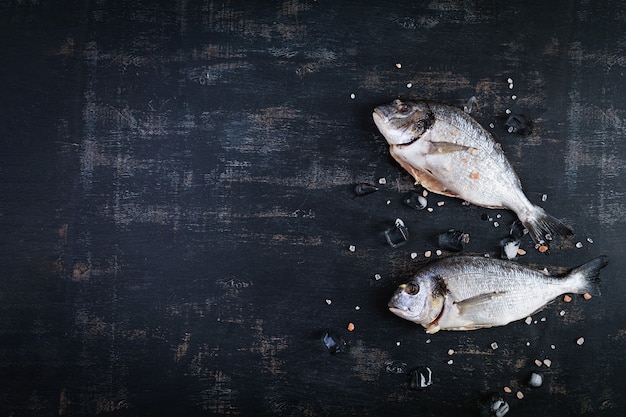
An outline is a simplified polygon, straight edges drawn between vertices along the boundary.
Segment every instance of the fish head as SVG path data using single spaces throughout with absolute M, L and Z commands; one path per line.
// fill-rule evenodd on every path
M 373 120 L 381 133 L 390 145 L 401 145 L 411 143 L 418 139 L 430 129 L 435 120 L 434 116 L 427 102 L 423 101 L 404 101 L 397 99 L 389 104 L 379 106 L 374 109 L 373 116 Z
M 417 276 L 407 283 L 400 285 L 396 290 L 388 304 L 390 311 L 396 315 L 407 320 L 426 326 L 436 320 L 439 316 L 444 306 L 445 298 L 441 286 L 436 278 L 431 276 Z

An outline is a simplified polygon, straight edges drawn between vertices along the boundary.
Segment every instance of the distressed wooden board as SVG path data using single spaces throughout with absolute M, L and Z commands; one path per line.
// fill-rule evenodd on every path
M 476 415 L 481 397 L 509 386 L 510 415 L 622 416 L 626 402 L 620 383 L 626 368 L 626 310 L 623 304 L 626 232 L 623 173 L 626 169 L 624 74 L 626 64 L 625 3 L 559 2 L 532 4 L 438 1 L 402 5 L 389 1 L 341 3 L 314 1 L 256 2 L 179 1 L 171 2 L 5 2 L 0 8 L 2 154 L 0 158 L 0 224 L 3 237 L 0 266 L 0 372 L 5 388 L 0 395 L 0 407 L 5 415 L 383 415 Z M 429 195 L 432 212 L 415 212 L 401 205 L 401 194 L 413 188 L 411 178 L 392 160 L 370 117 L 373 107 L 397 97 L 425 97 L 461 106 L 473 95 L 479 102 L 472 115 L 495 133 L 518 173 L 531 200 L 572 225 L 578 234 L 547 257 L 529 250 L 519 262 L 560 271 L 605 252 L 612 261 L 602 273 L 604 295 L 585 301 L 577 296 L 570 305 L 558 300 L 533 318 L 536 324 L 515 323 L 503 328 L 426 335 L 421 328 L 391 315 L 385 306 L 396 285 L 427 261 L 423 252 L 436 249 L 436 234 L 450 228 L 465 229 L 472 237 L 467 253 L 497 255 L 499 242 L 514 219 L 511 213 L 464 206 L 457 200 Z M 500 117 L 508 109 L 530 115 L 535 125 L 532 136 L 508 135 Z M 394 249 L 387 246 L 380 232 L 400 216 L 412 233 L 408 245 Z M 406 370 L 419 365 L 431 366 L 435 385 L 422 392 L 408 391 Z M 327 327 L 340 332 L 349 341 L 350 353 L 330 356 L 318 339 Z M 524 380 L 546 358 L 544 387 L 530 391 Z M 358 199 L 352 191 L 355 182 L 376 182 L 386 179 L 378 192 Z

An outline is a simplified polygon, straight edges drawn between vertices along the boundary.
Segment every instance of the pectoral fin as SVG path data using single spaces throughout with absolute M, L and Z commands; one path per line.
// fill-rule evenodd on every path
M 431 141 L 432 146 L 433 148 L 431 153 L 435 154 L 438 153 L 451 153 L 455 152 L 464 151 L 473 152 L 474 148 L 463 145 L 458 144 L 449 142 L 437 141 Z
M 457 301 L 454 303 L 458 309 L 460 315 L 468 316 L 472 316 L 485 310 L 487 305 L 491 303 L 498 297 L 504 296 L 506 292 L 503 291 L 499 292 L 493 292 L 481 294 L 463 300 Z

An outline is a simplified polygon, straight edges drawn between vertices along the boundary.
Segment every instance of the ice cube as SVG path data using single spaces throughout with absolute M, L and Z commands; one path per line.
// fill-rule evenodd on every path
M 347 351 L 347 342 L 336 332 L 332 330 L 326 330 L 323 334 L 321 340 L 324 345 L 330 354 L 342 353 Z
M 395 221 L 394 226 L 388 229 L 384 233 L 385 237 L 389 245 L 393 247 L 397 247 L 405 244 L 408 240 L 409 236 L 409 232 L 403 221 L 398 217 Z

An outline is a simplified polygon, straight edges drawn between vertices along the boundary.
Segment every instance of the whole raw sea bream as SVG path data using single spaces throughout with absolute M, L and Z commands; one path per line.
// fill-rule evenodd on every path
M 428 333 L 434 333 L 440 330 L 469 330 L 503 325 L 530 316 L 558 296 L 566 293 L 591 294 L 599 294 L 599 270 L 608 264 L 607 256 L 600 256 L 582 265 L 561 277 L 550 276 L 514 262 L 476 256 L 457 256 L 434 261 L 421 268 L 410 281 L 398 287 L 388 304 L 390 311 L 402 318 L 422 325 Z
M 415 178 L 416 183 L 435 193 L 459 198 L 479 206 L 512 210 L 528 230 L 535 243 L 547 249 L 546 242 L 558 235 L 565 236 L 573 234 L 572 230 L 557 219 L 547 214 L 542 208 L 531 203 L 522 190 L 520 181 L 499 145 L 485 129 L 461 109 L 443 104 L 427 101 L 407 101 L 395 100 L 389 104 L 376 107 L 373 113 L 374 122 L 389 144 L 391 154 L 399 164 Z

